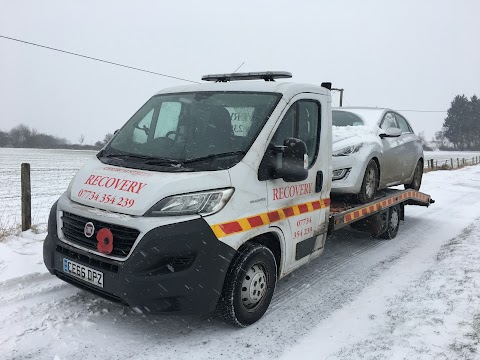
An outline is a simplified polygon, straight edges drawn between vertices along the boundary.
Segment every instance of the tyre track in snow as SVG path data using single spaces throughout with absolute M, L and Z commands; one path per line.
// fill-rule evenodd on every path
M 22 301 L 27 301 L 37 296 L 43 296 L 65 288 L 70 288 L 69 285 L 55 278 L 49 273 L 40 274 L 36 273 L 13 279 L 0 283 L 2 290 L 0 294 L 0 308 L 8 306 L 11 304 L 20 305 Z
M 473 221 L 476 205 L 480 200 L 480 192 L 466 192 L 464 186 L 454 187 L 459 181 L 446 177 L 445 186 L 436 184 L 424 189 L 438 202 L 428 209 L 407 206 L 406 221 L 402 222 L 398 237 L 392 241 L 372 239 L 367 235 L 349 229 L 340 231 L 328 239 L 324 254 L 280 281 L 271 307 L 262 320 L 245 329 L 235 329 L 211 316 L 146 316 L 134 313 L 130 309 L 98 298 L 67 285 L 57 288 L 54 281 L 45 276 L 38 283 L 32 278 L 24 282 L 24 293 L 18 297 L 11 294 L 5 306 L 0 304 L 0 328 L 12 330 L 0 332 L 0 349 L 7 351 L 2 358 L 21 358 L 25 357 L 52 358 L 58 354 L 60 358 L 89 358 L 93 356 L 116 359 L 133 358 L 157 359 L 160 353 L 164 359 L 276 358 L 333 312 L 352 300 L 394 263 L 421 245 L 426 245 L 425 234 L 435 235 L 437 239 L 431 247 L 439 247 Z M 43 283 L 49 294 L 29 289 Z M 452 211 L 450 204 L 461 204 L 461 211 Z M 9 282 L 9 292 L 16 288 Z M 105 344 L 116 344 L 113 348 Z

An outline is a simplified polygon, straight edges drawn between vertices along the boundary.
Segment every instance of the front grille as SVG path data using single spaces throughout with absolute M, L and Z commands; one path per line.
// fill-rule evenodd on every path
M 130 252 L 135 242 L 139 235 L 139 230 L 134 229 L 86 218 L 66 212 L 63 212 L 62 220 L 63 224 L 62 229 L 64 235 L 67 240 L 84 248 L 97 251 L 97 243 L 96 236 L 99 230 L 103 228 L 107 228 L 113 233 L 113 251 L 108 255 L 119 257 L 126 257 Z M 94 234 L 88 239 L 84 234 L 84 227 L 87 222 L 93 222 L 95 229 Z

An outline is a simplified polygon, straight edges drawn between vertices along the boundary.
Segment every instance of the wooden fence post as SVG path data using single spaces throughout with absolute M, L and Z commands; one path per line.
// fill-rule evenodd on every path
M 21 163 L 21 205 L 22 231 L 25 231 L 31 228 L 31 191 L 30 168 L 30 163 Z
M 459 158 L 457 158 L 457 168 L 461 167 L 460 166 Z
M 434 163 L 432 162 L 435 160 L 431 159 L 430 160 L 430 168 L 433 170 L 434 167 L 433 166 Z
M 438 162 L 436 159 L 435 164 L 435 168 L 438 169 Z
M 453 158 L 449 159 L 451 160 L 451 167 L 453 170 L 454 165 L 453 164 Z

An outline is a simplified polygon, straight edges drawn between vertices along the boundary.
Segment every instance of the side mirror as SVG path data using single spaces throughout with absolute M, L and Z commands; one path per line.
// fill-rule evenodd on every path
M 305 167 L 305 162 L 307 151 L 306 144 L 302 140 L 294 138 L 285 138 L 284 145 L 277 156 L 282 156 L 281 167 L 276 168 L 276 175 L 287 182 L 296 182 L 305 180 L 308 176 L 308 171 Z
M 402 135 L 402 130 L 397 128 L 391 127 L 390 127 L 385 130 L 385 133 L 381 133 L 380 136 L 382 139 L 388 137 L 398 137 Z
M 114 131 L 114 135 L 116 135 L 118 133 L 119 129 L 117 129 Z

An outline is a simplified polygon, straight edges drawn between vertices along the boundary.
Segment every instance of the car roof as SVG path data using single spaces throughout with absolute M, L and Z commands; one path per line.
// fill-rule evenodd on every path
M 368 107 L 350 106 L 348 107 L 333 107 L 332 110 L 337 111 L 346 111 L 351 112 L 361 117 L 365 121 L 367 125 L 374 125 L 378 124 L 379 120 L 382 119 L 384 114 L 389 111 L 394 111 L 388 108 Z
M 384 113 L 388 111 L 395 111 L 389 108 L 372 107 L 352 106 L 348 106 L 346 107 L 332 107 L 332 110 L 349 111 L 354 112 L 358 111 L 368 113 L 366 112 L 377 113 Z
M 314 93 L 324 95 L 329 95 L 329 90 L 317 85 L 288 82 L 269 82 L 261 80 L 246 80 L 242 81 L 220 82 L 210 82 L 172 87 L 161 90 L 156 94 L 192 92 L 209 91 L 230 91 L 253 92 L 260 92 L 281 93 L 287 100 L 300 93 Z

